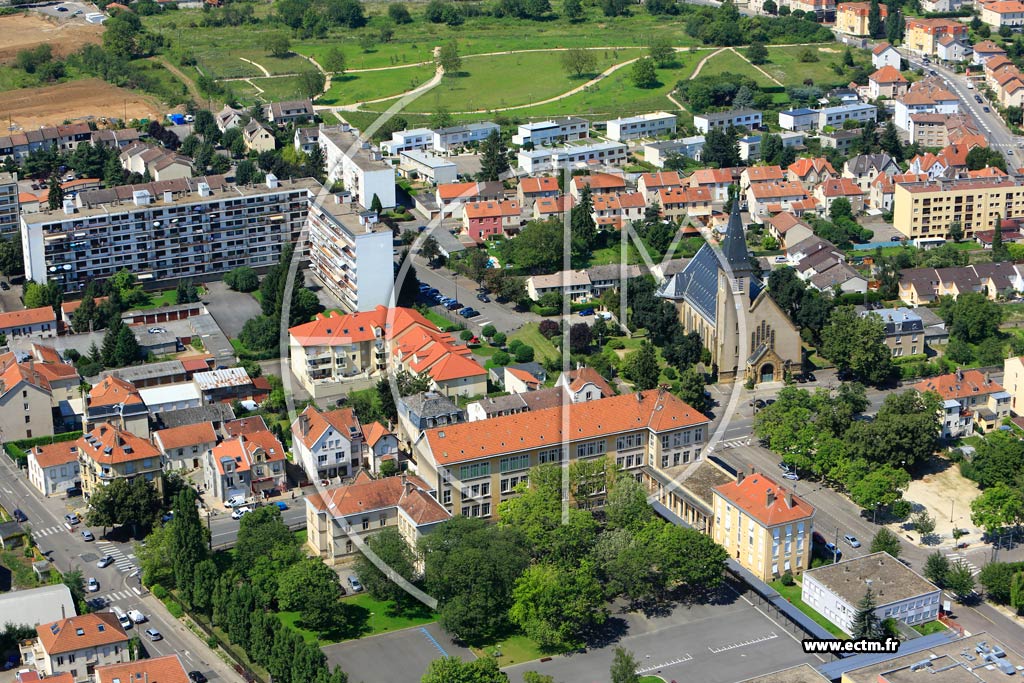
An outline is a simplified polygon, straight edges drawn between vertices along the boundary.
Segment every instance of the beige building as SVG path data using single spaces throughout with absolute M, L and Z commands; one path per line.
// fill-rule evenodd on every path
M 799 367 L 802 357 L 801 341 L 798 331 L 785 313 L 770 297 L 765 286 L 752 270 L 743 228 L 736 201 L 721 248 L 732 273 L 726 271 L 721 265 L 713 248 L 707 244 L 703 245 L 686 267 L 663 284 L 657 295 L 673 302 L 677 307 L 684 330 L 700 334 L 722 381 L 749 379 L 758 382 L 781 381 L 788 369 Z M 739 358 L 739 314 L 743 314 L 749 345 L 746 358 Z M 742 303 L 739 312 L 733 298 L 738 292 Z
M 273 134 L 267 126 L 255 120 L 251 120 L 243 129 L 243 139 L 246 149 L 251 152 L 273 151 L 276 147 L 276 140 Z
M 0 417 L 0 439 L 4 442 L 51 435 L 55 432 L 51 408 L 52 402 L 48 381 L 29 363 L 18 363 L 13 352 L 0 356 Z
M 980 20 L 995 29 L 1005 26 L 1016 27 L 1024 25 L 1024 3 L 1014 0 L 999 0 L 980 4 Z
M 955 438 L 973 435 L 975 426 L 987 432 L 998 427 L 1004 418 L 1009 418 L 1012 396 L 1001 385 L 991 380 L 990 376 L 977 370 L 959 370 L 955 372 L 923 380 L 912 387 L 920 393 L 933 392 L 942 402 L 939 412 L 942 423 L 942 438 Z
M 364 471 L 360 471 L 352 483 L 306 496 L 307 548 L 330 563 L 359 552 L 359 548 L 369 535 L 388 527 L 396 527 L 411 548 L 415 548 L 418 541 L 438 524 L 449 519 L 452 515 L 434 499 L 435 491 L 420 477 L 403 475 L 374 480 Z
M 41 675 L 51 676 L 59 672 L 69 672 L 76 681 L 90 681 L 97 667 L 129 662 L 128 637 L 113 612 L 99 612 L 79 616 L 75 616 L 35 627 L 37 636 L 29 648 L 22 646 L 22 659 L 24 664 L 33 664 Z
M 217 437 L 212 422 L 204 422 L 196 424 L 183 425 L 161 430 L 154 432 L 153 439 L 163 458 L 164 469 L 197 469 L 201 467 L 206 455 L 217 443 Z
M 883 309 L 872 311 L 864 311 L 860 313 L 861 317 L 874 316 L 881 320 L 885 327 L 885 344 L 890 350 L 893 357 L 899 357 L 923 354 L 927 352 L 923 322 L 920 316 L 912 310 L 902 307 L 893 309 Z
M 893 226 L 911 240 L 923 238 L 950 240 L 949 226 L 955 222 L 960 224 L 967 239 L 973 239 L 978 231 L 992 230 L 996 221 L 1024 216 L 1024 181 L 1007 177 L 950 180 L 942 179 L 930 182 L 897 184 L 894 188 L 893 201 Z
M 841 33 L 856 36 L 868 36 L 869 30 L 870 2 L 846 2 L 837 4 L 835 29 Z M 887 8 L 883 3 L 879 3 L 879 7 L 883 20 L 887 15 Z
M 130 481 L 139 476 L 150 482 L 162 493 L 163 483 L 160 453 L 154 445 L 147 440 L 105 421 L 83 435 L 77 442 L 82 484 L 85 497 L 90 497 L 97 487 L 107 485 L 116 479 L 126 479 Z
M 1006 390 L 1010 395 L 1010 408 L 1013 413 L 1017 415 L 1024 415 L 1024 358 L 1015 356 L 1004 360 L 1003 373 L 1003 384 Z
M 795 575 L 809 569 L 815 508 L 763 474 L 754 472 L 748 476 L 740 474 L 735 481 L 714 488 L 714 519 L 712 537 L 741 565 L 766 582 L 779 577 L 788 571 Z
M 904 47 L 919 54 L 928 55 L 935 55 L 938 50 L 939 40 L 945 36 L 949 36 L 966 39 L 968 34 L 967 25 L 951 19 L 927 19 L 907 17 L 905 26 Z
M 419 474 L 438 494 L 441 505 L 453 513 L 469 517 L 493 518 L 500 502 L 514 496 L 518 484 L 528 481 L 530 469 L 538 465 L 606 459 L 619 470 L 641 479 L 645 466 L 666 468 L 701 461 L 708 431 L 709 419 L 670 393 L 655 390 L 610 397 L 429 429 L 417 444 Z M 573 496 L 577 505 L 601 505 L 604 491 L 603 484 Z

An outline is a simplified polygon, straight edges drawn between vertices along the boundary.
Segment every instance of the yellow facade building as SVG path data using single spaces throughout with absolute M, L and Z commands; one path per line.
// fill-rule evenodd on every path
M 955 222 L 961 225 L 965 239 L 972 240 L 978 231 L 992 230 L 998 220 L 1024 216 L 1024 185 L 1017 178 L 998 177 L 897 184 L 894 189 L 893 204 L 893 226 L 910 240 L 923 238 L 950 239 L 949 226 Z

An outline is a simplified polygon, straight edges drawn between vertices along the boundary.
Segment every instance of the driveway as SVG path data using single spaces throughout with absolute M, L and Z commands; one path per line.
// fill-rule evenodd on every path
M 212 281 L 205 284 L 208 290 L 203 299 L 210 313 L 214 318 L 224 334 L 230 338 L 236 338 L 239 334 L 246 321 L 261 314 L 261 310 L 259 302 L 249 294 L 234 291 L 221 281 Z

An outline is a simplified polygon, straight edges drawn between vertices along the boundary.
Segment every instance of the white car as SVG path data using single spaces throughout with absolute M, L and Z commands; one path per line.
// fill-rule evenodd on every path
M 97 568 L 104 568 L 114 563 L 114 559 L 111 555 L 107 555 L 100 559 L 97 563 Z
M 249 512 L 251 512 L 251 508 L 247 506 L 243 506 L 233 510 L 231 517 L 236 520 L 240 520 L 243 516 Z
M 100 588 L 99 584 L 96 578 L 90 577 L 87 581 L 86 587 L 88 592 L 98 592 Z
M 233 508 L 244 506 L 246 502 L 245 496 L 237 495 L 229 498 L 225 503 L 226 507 Z
M 139 624 L 147 622 L 147 617 L 140 611 L 136 609 L 131 609 L 133 610 L 129 610 L 127 615 L 134 623 Z

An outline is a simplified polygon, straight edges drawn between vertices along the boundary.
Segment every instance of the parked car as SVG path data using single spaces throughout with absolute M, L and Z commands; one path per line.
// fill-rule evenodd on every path
M 444 306 L 449 310 L 452 311 L 458 310 L 464 308 L 463 304 L 456 300 L 452 300 Z
M 584 317 L 591 316 L 595 314 L 595 310 L 592 308 L 588 308 L 581 310 L 578 314 L 579 316 Z
M 189 678 L 192 683 L 207 683 L 208 680 L 206 676 L 199 671 L 191 671 L 187 673 Z
M 480 314 L 474 309 L 470 307 L 465 307 L 459 311 L 459 316 L 466 318 L 471 318 Z
M 288 509 L 288 505 L 284 502 L 283 501 L 279 501 L 273 504 L 280 510 L 283 511 Z
M 114 563 L 114 558 L 110 555 L 106 555 L 97 562 L 97 568 L 104 568 Z
M 974 98 L 977 103 L 981 103 L 982 102 L 982 98 L 978 95 L 975 95 Z
M 6 291 L 10 290 L 10 285 L 5 281 L 0 281 L 0 289 Z
M 480 301 L 484 303 L 489 303 L 491 300 L 489 296 L 485 294 L 481 293 L 479 295 L 478 293 L 476 298 Z
M 95 540 L 94 534 L 90 530 L 86 529 L 81 531 L 82 538 L 86 542 L 91 542 Z
M 196 120 L 195 119 L 194 115 L 188 114 L 186 114 L 184 118 L 185 122 L 188 123 L 192 123 Z
M 133 628 L 133 623 L 129 617 L 125 614 L 116 609 L 115 611 L 119 624 L 126 630 Z
M 237 508 L 233 510 L 231 515 L 232 519 L 239 520 L 246 514 L 252 510 L 247 506 L 243 506 Z
M 66 489 L 65 493 L 68 498 L 73 497 L 82 496 L 82 491 L 81 487 L 77 486 L 73 486 Z
M 795 481 L 799 481 L 799 476 L 795 472 L 791 471 L 787 471 L 782 475 L 784 479 Z
M 22 510 L 18 508 L 13 510 L 12 514 L 15 520 L 20 523 L 26 522 L 28 518 Z
M 844 539 L 851 547 L 856 548 L 861 547 L 861 543 L 854 535 L 850 534 L 844 535 Z
M 347 580 L 349 585 L 353 592 L 362 592 L 363 588 L 360 582 L 357 577 L 353 576 L 349 576 Z
M 64 516 L 65 523 L 72 525 L 76 525 L 80 523 L 80 518 L 76 515 L 78 514 L 70 513 Z
M 989 113 L 991 111 L 989 106 L 983 106 L 983 110 L 985 113 Z
M 91 577 L 87 579 L 86 587 L 88 592 L 98 592 L 100 588 L 99 584 L 96 578 Z
M 225 503 L 226 507 L 239 507 L 245 505 L 246 501 L 244 496 L 237 495 L 229 498 Z
M 841 559 L 842 555 L 842 551 L 836 547 L 834 543 L 828 542 L 825 545 L 825 556 L 834 556 L 835 560 Z
M 60 6 L 56 8 L 57 13 L 58 12 L 67 12 L 69 11 L 68 8 L 61 6 Z
M 146 636 L 152 641 L 157 641 L 162 640 L 162 636 L 158 630 L 154 628 L 150 628 L 145 631 Z
M 161 516 L 161 522 L 165 523 L 165 524 L 173 520 L 174 516 L 173 510 Z
M 140 611 L 136 609 L 131 609 L 133 610 L 129 610 L 128 615 L 134 623 L 139 624 L 147 622 L 147 617 Z

